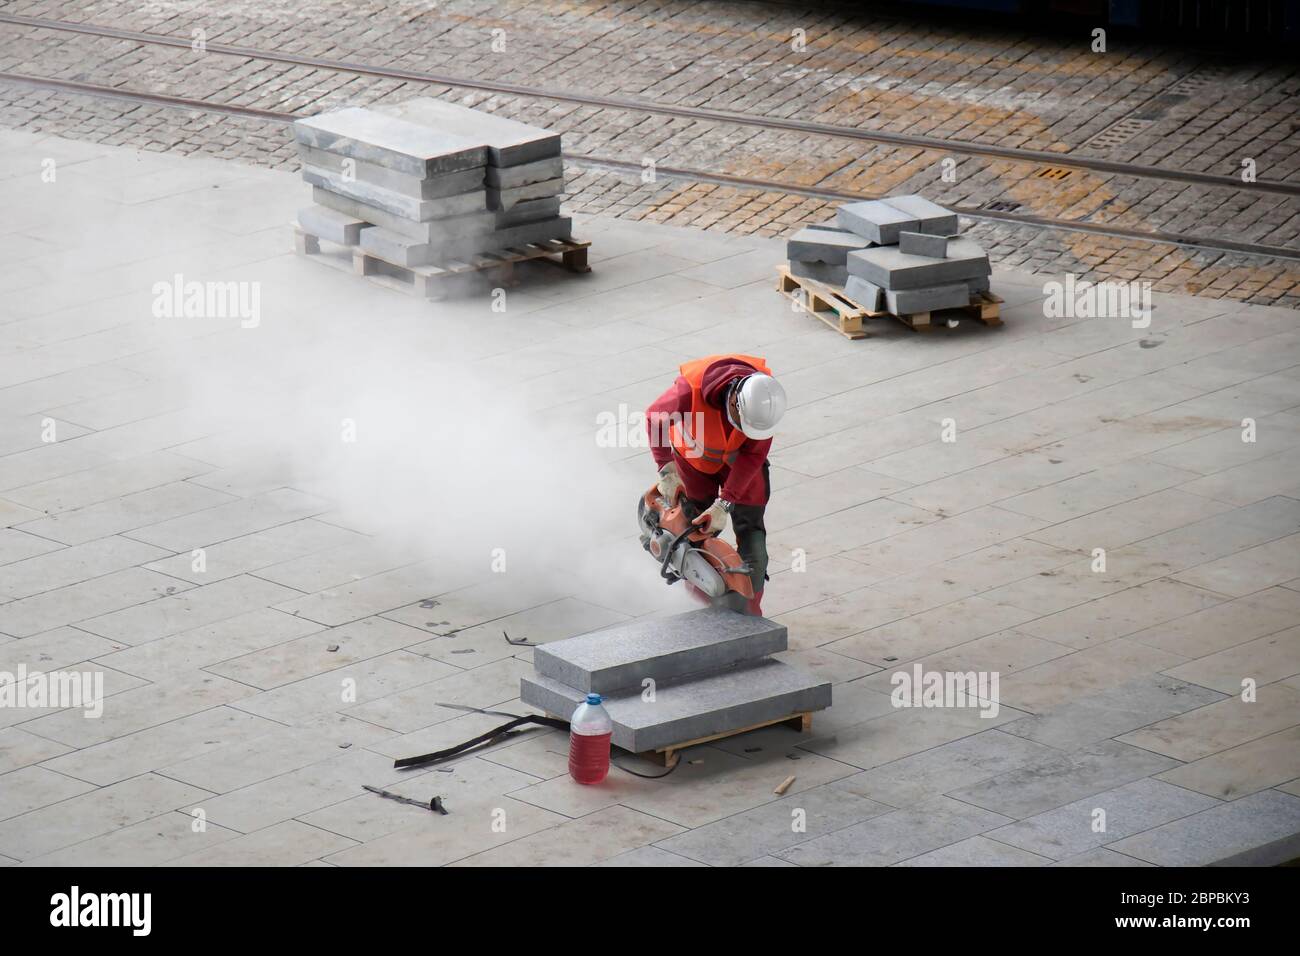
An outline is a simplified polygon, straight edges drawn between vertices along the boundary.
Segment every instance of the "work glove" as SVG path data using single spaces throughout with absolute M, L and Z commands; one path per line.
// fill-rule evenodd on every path
M 659 480 L 657 484 L 658 491 L 667 505 L 671 506 L 682 487 L 682 483 L 675 462 L 670 460 L 659 469 Z
M 712 534 L 719 534 L 726 528 L 732 504 L 719 497 L 709 509 L 701 513 L 698 517 L 694 519 L 693 524 L 700 527 L 704 532 Z

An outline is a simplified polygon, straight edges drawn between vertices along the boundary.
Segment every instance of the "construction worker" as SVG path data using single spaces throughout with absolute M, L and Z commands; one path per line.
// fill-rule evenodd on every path
M 730 521 L 734 529 L 738 552 L 750 569 L 754 595 L 746 611 L 759 616 L 768 560 L 764 515 L 770 492 L 768 457 L 773 431 L 786 410 L 787 400 L 783 387 L 773 378 L 764 359 L 746 354 L 708 356 L 682 364 L 677 381 L 650 406 L 646 415 L 652 453 L 659 470 L 658 492 L 669 502 L 681 488 L 686 500 L 686 512 L 696 525 L 709 532 L 721 532 Z

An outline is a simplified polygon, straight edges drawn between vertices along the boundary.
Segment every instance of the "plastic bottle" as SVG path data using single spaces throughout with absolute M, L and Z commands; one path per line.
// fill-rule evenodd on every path
M 572 715 L 569 760 L 569 771 L 574 780 L 581 784 L 597 784 L 605 779 L 609 770 L 612 722 L 602 703 L 601 695 L 592 693 L 587 695 L 586 700 L 578 706 Z

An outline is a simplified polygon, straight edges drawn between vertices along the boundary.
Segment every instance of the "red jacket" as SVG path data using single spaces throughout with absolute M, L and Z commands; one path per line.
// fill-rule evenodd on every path
M 673 385 L 648 408 L 646 414 L 647 432 L 654 461 L 659 468 L 675 457 L 667 438 L 667 428 L 655 426 L 659 417 L 675 413 L 683 418 L 691 412 L 691 387 L 680 374 Z M 723 481 L 718 496 L 735 503 L 757 478 L 768 456 L 772 439 L 746 439 L 739 449 L 734 463 L 720 473 Z M 726 358 L 715 363 L 705 371 L 702 390 L 706 403 L 721 410 L 726 397 L 726 386 L 735 379 L 753 374 L 757 369 L 745 362 Z M 728 436 L 733 430 L 723 411 L 723 420 Z M 689 463 L 688 459 L 677 456 L 679 467 Z

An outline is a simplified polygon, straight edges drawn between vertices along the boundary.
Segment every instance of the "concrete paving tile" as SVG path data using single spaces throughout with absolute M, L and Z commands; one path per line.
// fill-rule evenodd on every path
M 122 645 L 72 627 L 65 626 L 41 633 L 0 647 L 0 669 L 12 674 L 21 664 L 30 670 L 52 671 L 74 664 L 94 659 L 121 649 Z
M 827 650 L 867 662 L 879 667 L 889 668 L 896 661 L 912 659 L 949 650 L 954 647 L 1022 624 L 1034 617 L 1032 613 L 1007 605 L 999 605 L 976 595 L 824 645 Z
M 1300 778 L 1275 788 L 1283 792 L 1298 796 L 1300 796 Z
M 1025 538 L 992 546 L 936 565 L 925 574 L 898 575 L 874 584 L 878 590 L 908 601 L 908 606 L 919 612 L 1056 569 L 1079 560 L 1080 554 Z
M 28 860 L 26 866 L 74 866 L 78 867 L 119 866 L 154 866 L 167 863 L 181 856 L 201 851 L 241 836 L 237 832 L 206 823 L 196 830 L 196 818 L 189 812 L 173 811 Z
M 335 626 L 390 611 L 427 596 L 465 584 L 470 572 L 463 569 L 452 572 L 444 565 L 425 564 L 412 565 L 374 574 L 359 580 L 331 587 L 316 593 L 287 600 L 278 606 L 281 610 L 331 626 Z M 268 577 L 263 571 L 259 576 Z
M 226 541 L 320 513 L 328 508 L 328 503 L 321 499 L 284 487 L 252 498 L 237 500 L 161 522 L 132 530 L 130 537 L 179 552 Z
M 1027 533 L 1031 539 L 1064 548 L 1090 552 L 1097 547 L 1113 549 L 1211 517 L 1231 509 L 1231 505 L 1186 492 L 1176 488 L 1168 488 Z
M 216 707 L 192 715 L 180 717 L 159 725 L 84 748 L 45 762 L 47 768 L 101 786 L 120 781 L 141 773 L 157 771 L 172 763 L 207 753 L 235 741 L 259 736 L 280 726 L 268 721 L 225 707 Z
M 1003 676 L 1070 653 L 1070 648 L 1012 629 L 964 643 L 918 661 L 924 672 L 976 672 L 997 673 L 1000 681 Z M 911 674 L 914 668 L 907 661 L 892 664 L 861 682 L 884 695 L 891 693 L 895 686 L 895 674 L 901 672 Z
M 13 489 L 24 487 L 105 464 L 111 459 L 104 453 L 78 445 L 76 441 L 48 443 L 42 447 L 8 455 L 0 459 L 0 493 Z M 8 390 L 0 388 L 0 393 Z
M 1185 570 L 1174 576 L 1174 580 L 1235 597 L 1247 595 L 1290 580 L 1296 568 L 1300 566 L 1300 534 L 1292 534 L 1253 548 L 1244 550 L 1230 556 Z
M 259 735 L 246 737 L 161 768 L 164 775 L 215 793 L 229 793 L 273 777 L 319 763 L 358 747 L 370 746 L 391 735 L 388 731 L 340 715 L 330 715 L 297 727 L 277 727 Z
M 1199 658 L 1290 628 L 1300 616 L 1300 593 L 1285 587 L 1270 588 L 1138 631 L 1129 636 L 1132 640 L 1189 658 Z
M 172 674 L 199 670 L 224 660 L 323 630 L 322 626 L 270 608 L 262 608 L 132 647 L 108 643 L 104 652 L 88 655 L 97 658 L 97 662 L 153 681 L 164 680 Z
M 1041 713 L 1021 718 L 1002 726 L 1006 732 L 1069 751 L 1223 700 L 1224 694 L 1160 674 L 1153 674 L 1120 683 L 1100 692 L 1065 700 Z
M 1055 522 L 1065 521 L 1184 483 L 1195 478 L 1195 473 L 1163 465 L 1153 461 L 1138 459 L 1106 467 L 1030 492 L 1004 500 L 999 504 L 1002 508 Z
M 648 845 L 622 853 L 592 865 L 599 867 L 696 867 L 707 865 L 695 860 Z
M 831 786 L 819 786 L 696 828 L 661 842 L 659 847 L 712 866 L 737 866 L 891 811 L 890 807 Z
M 1244 679 L 1250 678 L 1258 684 L 1267 684 L 1300 674 L 1300 627 L 1294 627 L 1186 663 L 1166 671 L 1169 676 L 1229 693 L 1239 692 Z
M 242 575 L 207 585 L 192 587 L 178 580 L 176 591 L 185 591 L 79 622 L 79 626 L 93 633 L 135 646 L 231 618 L 253 609 L 283 601 L 293 591 L 249 575 Z
M 250 696 L 238 702 L 239 709 L 285 723 L 297 726 L 326 714 L 351 709 L 354 704 L 361 705 L 431 681 L 443 675 L 443 665 L 404 651 L 398 651 Z
M 251 688 L 213 676 L 200 673 L 172 675 L 170 679 L 160 684 L 148 684 L 121 692 L 104 701 L 103 715 L 91 720 L 79 709 L 69 709 L 28 721 L 23 729 L 77 747 L 85 747 L 122 737 L 218 706 L 231 703 L 254 693 Z
M 240 867 L 293 866 L 339 852 L 356 844 L 352 841 L 293 820 L 288 820 L 254 833 L 223 841 L 211 846 L 168 861 L 169 866 Z
M 961 794 L 989 778 L 996 778 L 1025 766 L 1034 767 L 1060 755 L 1052 749 L 993 729 L 971 735 L 873 768 L 835 782 L 832 786 L 898 808 L 911 806 L 928 798 L 947 794 L 1011 816 L 1018 816 L 1011 811 L 979 801 L 966 800 Z
M 206 671 L 261 689 L 266 690 L 405 648 L 422 640 L 424 635 L 416 629 L 377 617 L 372 617 L 341 627 L 323 630 L 207 666 Z
M 840 761 L 860 770 L 866 770 L 991 729 L 1022 716 L 1021 712 L 1003 706 L 995 717 L 983 717 L 979 708 L 894 708 L 890 704 L 890 711 L 882 716 L 846 727 L 833 729 L 831 735 L 825 735 L 815 726 L 813 739 L 799 744 L 800 748 Z
M 152 563 L 146 567 L 198 584 L 210 583 L 240 574 L 257 571 L 302 556 L 349 544 L 358 544 L 367 539 L 359 534 L 309 518 L 305 518 L 228 540 L 203 548 L 203 570 L 194 571 L 193 549 Z
M 1092 647 L 1010 674 L 999 683 L 1002 703 L 1024 711 L 1040 714 L 1072 699 L 1091 695 L 1111 688 L 1145 674 L 1154 674 L 1180 664 L 1183 658 L 1121 638 Z
M 655 787 L 654 781 L 633 776 L 612 766 L 608 777 L 599 784 L 585 785 L 577 783 L 567 773 L 511 791 L 510 797 L 571 818 L 578 818 L 620 804 L 625 804 L 636 795 L 652 791 Z M 619 754 L 616 759 L 639 766 L 637 762 Z M 656 773 L 653 769 L 640 771 Z
M 905 618 L 910 612 L 907 602 L 871 587 L 865 587 L 791 611 L 774 615 L 773 619 L 788 626 L 790 650 L 802 650 L 825 645 L 861 631 L 866 628 Z
M 779 568 L 769 549 L 769 581 L 764 590 L 763 605 L 764 615 L 771 617 L 854 591 L 869 583 L 867 571 L 862 565 L 842 557 L 824 558 L 801 565 L 802 570 L 796 571 L 789 567 Z
M 3 579 L 0 583 L 0 597 L 15 600 L 74 584 L 139 565 L 163 556 L 169 556 L 170 552 L 120 536 L 113 536 L 19 561 L 6 566 Z
M 1074 866 L 1081 867 L 1149 867 L 1154 865 L 1125 854 L 1116 852 L 1108 847 L 1098 847 L 1073 856 L 1067 857 L 1049 865 L 1059 867 Z
M 783 651 L 770 655 L 775 659 L 792 665 L 823 680 L 838 684 L 854 681 L 860 678 L 877 672 L 878 668 L 853 658 L 838 654 L 824 648 L 812 648 L 807 650 Z
M 1022 624 L 1019 629 L 1041 638 L 1080 649 L 1099 645 L 1114 639 L 1131 635 L 1137 631 L 1215 606 L 1224 600 L 1221 595 L 1171 579 L 1159 579 L 1136 587 L 1119 591 L 1080 605 Z
M 1276 496 L 1284 495 L 1294 497 L 1300 489 L 1300 480 L 1297 476 L 1294 451 L 1289 451 L 1221 471 L 1186 483 L 1180 487 L 1184 491 L 1240 506 L 1247 505 Z
M 565 817 L 502 796 L 479 800 L 458 808 L 454 822 L 449 816 L 430 814 L 413 824 L 364 845 L 330 855 L 326 861 L 341 866 L 441 866 L 511 842 L 565 822 Z
M 991 809 L 1017 819 L 1022 819 L 1109 789 L 1150 776 L 1176 765 L 1170 759 L 1113 741 L 1102 740 L 1068 752 L 1050 751 L 1011 770 L 961 789 L 949 791 L 950 795 L 965 802 Z
M 57 715 L 70 721 L 91 724 L 97 722 L 88 715 L 93 712 L 93 707 L 78 706 L 71 708 L 56 706 L 39 707 L 27 706 L 24 699 L 21 706 L 7 706 L 0 709 L 0 728 L 23 725 Z M 102 697 L 107 710 L 111 698 L 120 694 L 147 686 L 147 682 L 133 676 L 86 661 L 81 661 L 59 669 L 61 672 L 81 674 L 83 680 L 97 681 L 102 673 Z M 25 730 L 45 736 L 39 729 L 33 726 L 23 726 Z
M 23 529 L 66 544 L 76 544 L 130 531 L 145 524 L 214 507 L 230 500 L 230 496 L 186 482 L 178 481 L 103 501 L 80 508 L 27 522 Z
M 58 743 L 28 732 L 19 727 L 7 727 L 0 730 L 0 774 L 6 774 L 14 770 L 40 763 L 53 757 L 69 752 L 70 748 Z
M 911 530 L 857 549 L 846 552 L 845 557 L 870 565 L 889 565 L 898 567 L 900 572 L 917 570 L 1033 532 L 1042 526 L 1042 521 L 994 506 L 986 506 Z
M 1153 780 L 1145 779 L 1099 793 L 991 831 L 987 835 L 997 840 L 1058 861 L 1200 812 L 1218 804 L 1212 798 Z M 1093 811 L 1105 810 L 1105 832 L 1094 832 L 1094 820 L 1101 820 Z
M 55 804 L 93 789 L 91 784 L 41 767 L 29 766 L 0 775 L 0 822 L 43 807 Z
M 1256 441 L 1250 442 L 1244 441 L 1241 426 L 1225 429 L 1200 438 L 1163 449 L 1150 455 L 1151 459 L 1167 465 L 1208 475 L 1230 468 L 1248 464 L 1295 446 L 1300 440 L 1300 429 L 1286 413 L 1257 417 Z
M 79 624 L 102 615 L 149 602 L 190 589 L 190 584 L 139 568 L 130 568 L 0 605 L 0 631 L 21 638 L 70 624 Z
M 482 754 L 482 759 L 529 774 L 540 779 L 549 779 L 568 773 L 568 734 L 553 730 L 529 735 L 519 743 L 493 747 Z
M 887 498 L 881 498 L 784 529 L 780 532 L 780 540 L 803 549 L 810 559 L 827 557 L 902 533 L 923 524 L 939 520 L 938 515 L 906 503 Z
M 7 565 L 60 549 L 59 544 L 19 530 L 5 527 L 0 529 L 0 565 Z
M 1233 800 L 1286 782 L 1300 775 L 1300 727 L 1293 728 L 1269 735 L 1172 769 L 1157 775 L 1158 779 L 1224 800 Z
M 598 811 L 587 816 L 546 829 L 457 861 L 453 866 L 562 866 L 591 865 L 681 832 L 682 828 L 658 818 L 621 806 Z
M 119 461 L 114 461 L 84 470 L 8 490 L 5 494 L 9 499 L 46 514 L 58 514 L 103 503 L 119 497 L 145 491 L 185 480 L 211 470 L 209 465 L 166 451 L 159 451 Z
M 982 836 L 975 836 L 894 864 L 903 867 L 998 867 L 1015 866 L 1022 867 L 1052 865 L 1049 858 L 1000 843 Z
M 41 808 L 0 823 L 0 852 L 19 860 L 27 860 L 119 829 L 173 810 L 196 806 L 207 794 L 203 791 L 151 773 L 102 788 L 98 788 L 55 805 Z
M 992 830 L 1007 821 L 1006 817 L 941 797 L 921 807 L 893 811 L 773 854 L 801 866 L 888 866 Z
M 1150 725 L 1117 738 L 1124 742 L 1189 763 L 1296 725 L 1300 714 L 1300 691 L 1279 683 L 1258 687 L 1256 701 L 1244 702 L 1240 695 L 1227 697 L 1217 702 Z
M 1131 836 L 1111 845 L 1117 851 L 1162 866 L 1205 866 L 1238 854 L 1246 853 L 1276 841 L 1294 837 L 1300 830 L 1300 798 L 1269 790 L 1216 806 Z
M 353 717 L 406 735 L 465 714 L 461 707 L 502 709 L 498 706 L 518 698 L 521 678 L 532 673 L 532 665 L 510 657 L 466 671 L 449 671 L 449 665 L 417 656 L 422 663 L 423 673 L 430 676 L 418 683 L 348 708 L 346 712 Z M 454 704 L 460 707 L 447 707 L 442 704 Z

